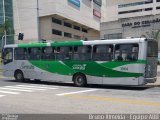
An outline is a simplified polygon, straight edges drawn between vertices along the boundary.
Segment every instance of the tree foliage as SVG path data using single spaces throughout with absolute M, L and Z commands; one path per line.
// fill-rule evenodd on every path
M 158 41 L 160 37 L 160 29 L 156 30 L 152 30 L 148 32 L 145 32 L 145 33 L 141 35 L 141 37 L 150 38 L 152 38 Z
M 6 30 L 7 34 L 13 34 L 14 32 L 14 30 L 11 23 L 7 18 L 3 24 L 0 24 L 0 34 L 1 36 L 4 35 L 4 31 Z

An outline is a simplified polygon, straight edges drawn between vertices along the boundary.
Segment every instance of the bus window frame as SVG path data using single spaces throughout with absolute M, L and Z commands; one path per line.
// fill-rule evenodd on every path
M 2 52 L 3 56 L 2 58 L 4 59 L 2 61 L 5 66 L 7 64 L 13 62 L 14 58 L 13 54 L 14 56 L 13 52 L 14 54 L 13 48 L 8 47 L 3 49 L 3 54 Z M 6 53 L 6 49 L 11 49 L 12 50 L 12 54 L 10 55 L 12 55 L 12 59 L 7 59 L 9 60 L 5 59 L 6 55 L 5 51 Z
M 72 48 L 73 52 L 73 55 L 72 60 L 77 61 L 92 61 L 92 53 L 93 49 L 92 45 L 80 45 L 78 46 L 73 46 L 73 50 Z M 82 52 L 78 52 L 78 47 L 87 47 L 85 46 L 90 47 L 92 48 L 90 48 L 90 52 L 89 58 L 90 59 L 83 59 L 85 60 L 81 59 L 75 59 L 75 55 L 78 57 L 76 58 L 83 58 L 79 56 L 83 55 L 81 54 L 85 54 Z M 77 47 L 77 52 L 75 54 L 75 48 Z M 87 54 L 89 54 L 89 53 L 84 53 Z M 79 55 L 79 53 L 80 53 L 80 54 Z M 85 56 L 86 58 L 86 55 Z
M 28 60 L 28 48 L 26 47 L 15 47 L 14 50 L 14 60 Z M 26 59 L 15 59 L 16 54 L 15 51 L 16 49 L 20 49 L 18 48 L 22 49 L 26 49 L 26 56 L 24 52 L 23 55 L 25 55 L 24 58 Z M 18 54 L 21 55 L 23 54 Z
M 41 60 L 41 54 L 42 54 L 42 47 L 28 47 L 28 49 L 27 49 L 27 58 L 28 58 L 28 60 Z M 30 55 L 31 53 L 29 53 L 29 49 L 32 49 L 32 48 L 39 48 L 40 49 L 40 53 L 39 53 L 39 59 L 38 59 L 38 54 L 36 54 L 37 56 L 36 57 L 34 56 L 36 59 L 31 59 Z M 35 55 L 35 54 L 32 54 L 32 55 Z M 31 51 L 30 52 L 31 52 Z M 37 58 L 36 58 L 37 57 Z
M 114 61 L 125 62 L 127 62 L 138 61 L 139 57 L 139 51 L 140 47 L 139 43 L 121 43 L 119 44 L 115 44 L 114 47 Z M 116 57 L 116 46 L 119 45 L 137 45 L 138 46 L 138 50 L 135 52 L 130 51 L 131 54 L 136 54 L 136 60 L 135 58 L 134 60 L 132 55 L 132 60 L 126 60 L 126 57 L 129 52 L 129 51 L 126 52 L 125 55 L 126 53 L 125 59 L 122 57 L 124 56 L 120 56 L 123 58 L 123 60 L 117 60 Z M 125 52 L 121 51 L 120 50 L 120 54 L 122 54 Z M 133 48 L 135 46 L 132 46 L 132 50 Z M 122 52 L 123 53 L 121 53 L 121 52 Z
M 113 61 L 114 59 L 114 53 L 115 45 L 113 44 L 95 44 L 97 45 L 93 45 L 92 48 L 92 61 Z M 111 54 L 111 60 L 96 60 L 93 58 L 94 54 L 94 47 L 98 47 L 96 46 L 106 46 L 106 48 L 109 47 L 107 48 L 112 48 L 111 51 L 110 56 Z M 98 54 L 102 54 L 102 53 L 105 54 L 109 54 L 108 50 L 107 52 L 102 52 Z M 97 54 L 99 53 L 95 53 Z M 111 46 L 113 47 L 110 47 Z

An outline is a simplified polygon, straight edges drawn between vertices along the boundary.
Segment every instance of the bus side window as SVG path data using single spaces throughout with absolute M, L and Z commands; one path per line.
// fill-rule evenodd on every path
M 138 60 L 138 44 L 133 44 L 135 43 L 131 44 L 119 44 L 118 46 L 118 43 L 115 47 L 115 60 L 118 61 L 131 61 Z
M 49 47 L 43 47 L 42 50 L 41 59 L 46 60 L 55 60 L 55 55 L 54 50 L 56 50 L 52 47 L 48 46 Z
M 90 60 L 91 60 L 91 55 L 92 47 L 90 46 L 76 46 L 78 47 L 74 47 L 74 55 L 73 59 L 76 60 L 87 60 L 85 61 Z
M 28 48 L 28 59 L 33 60 L 37 60 L 41 59 L 41 48 L 37 47 L 32 47 L 34 48 Z
M 56 52 L 56 59 L 59 60 L 63 60 L 61 61 L 66 60 L 70 60 L 72 57 L 72 53 L 71 55 L 72 51 L 71 52 L 72 48 L 70 47 L 57 47 Z
M 14 59 L 17 60 L 26 60 L 27 58 L 27 49 L 25 48 L 15 48 L 14 53 Z
M 93 58 L 92 59 L 96 61 L 112 61 L 113 57 L 113 45 L 97 45 L 93 47 Z
M 13 49 L 11 48 L 5 48 L 4 51 L 3 56 L 4 54 L 3 59 L 3 63 L 6 64 L 7 64 L 13 61 Z

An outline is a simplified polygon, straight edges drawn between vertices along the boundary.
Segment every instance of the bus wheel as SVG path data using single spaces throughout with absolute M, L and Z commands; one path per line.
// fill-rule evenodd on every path
M 22 72 L 20 71 L 16 71 L 14 76 L 16 81 L 23 82 L 24 81 L 24 77 Z
M 87 84 L 87 80 L 85 75 L 81 74 L 76 74 L 73 78 L 73 79 L 75 86 L 82 87 L 86 86 Z

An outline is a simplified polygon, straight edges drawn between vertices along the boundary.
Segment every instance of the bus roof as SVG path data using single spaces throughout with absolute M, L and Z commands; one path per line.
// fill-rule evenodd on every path
M 52 46 L 56 47 L 61 46 L 75 46 L 84 45 L 88 45 L 103 44 L 110 44 L 125 43 L 137 43 L 146 41 L 146 38 L 129 38 L 125 39 L 119 39 L 103 40 L 99 40 L 83 41 L 84 40 L 76 41 L 72 41 L 56 42 L 40 43 L 36 43 L 20 44 L 12 44 L 6 45 L 3 47 L 39 47 Z

